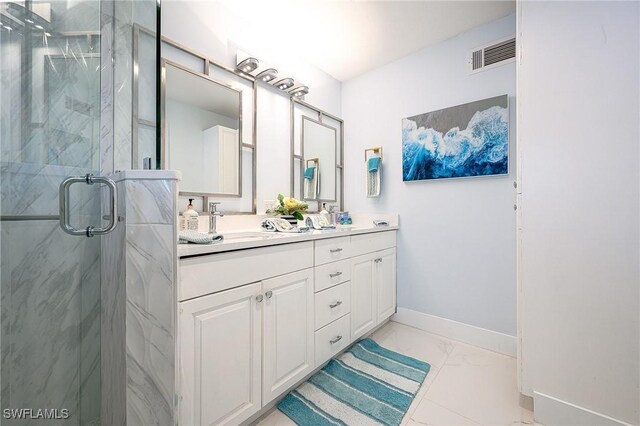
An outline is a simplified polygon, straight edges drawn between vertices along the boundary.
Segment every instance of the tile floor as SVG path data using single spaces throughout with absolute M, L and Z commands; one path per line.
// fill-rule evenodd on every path
M 392 321 L 373 334 L 372 338 L 384 347 L 427 362 L 431 364 L 431 370 L 402 422 L 403 425 L 523 425 L 534 424 L 532 412 L 519 406 L 519 395 L 516 382 L 516 362 L 514 358 L 435 335 L 407 326 Z M 277 409 L 259 421 L 259 426 L 294 425 L 292 421 Z

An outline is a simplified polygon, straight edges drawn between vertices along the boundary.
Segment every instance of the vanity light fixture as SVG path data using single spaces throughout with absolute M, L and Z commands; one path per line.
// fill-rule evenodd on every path
M 274 86 L 281 90 L 285 91 L 286 90 L 290 88 L 294 85 L 294 80 L 291 78 L 284 78 L 273 84 L 275 85 Z
M 277 76 L 278 73 L 276 69 L 272 68 L 269 68 L 257 74 L 256 78 L 261 80 L 265 82 L 268 82 L 274 80 Z
M 250 57 L 248 57 L 237 64 L 236 68 L 240 71 L 241 71 L 245 73 L 250 73 L 256 69 L 258 68 L 259 62 L 256 58 Z
M 309 88 L 306 86 L 300 86 L 294 89 L 289 92 L 292 96 L 298 97 L 302 97 L 309 93 Z
M 257 81 L 267 83 L 295 98 L 302 99 L 305 95 L 309 93 L 309 87 L 291 77 L 278 78 L 279 71 L 272 66 L 243 51 L 238 50 L 236 57 L 236 70 L 235 72 L 245 77 L 253 77 Z

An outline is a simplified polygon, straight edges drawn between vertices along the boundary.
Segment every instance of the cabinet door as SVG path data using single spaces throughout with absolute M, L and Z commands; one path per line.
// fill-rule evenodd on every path
M 371 330 L 376 324 L 376 285 L 374 277 L 374 254 L 367 254 L 352 258 L 351 283 L 351 339 L 355 340 Z
M 374 260 L 376 285 L 377 291 L 377 322 L 378 324 L 385 320 L 395 313 L 396 307 L 396 249 L 388 249 L 376 253 L 376 257 Z
M 313 268 L 300 271 L 263 281 L 263 291 L 265 295 L 265 303 L 263 315 L 263 388 L 262 399 L 263 405 L 267 404 L 309 373 L 314 368 L 314 352 L 313 341 L 314 337 Z
M 261 409 L 261 318 L 262 304 L 256 298 L 261 292 L 261 284 L 257 283 L 180 303 L 179 311 L 180 343 L 180 390 L 182 398 L 180 405 L 180 425 L 239 424 Z

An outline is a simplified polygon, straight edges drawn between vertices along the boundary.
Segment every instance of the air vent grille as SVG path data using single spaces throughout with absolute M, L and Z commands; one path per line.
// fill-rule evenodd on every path
M 510 40 L 500 43 L 484 49 L 484 66 L 490 65 L 510 59 L 515 57 L 515 39 L 510 39 Z
M 475 70 L 480 69 L 483 65 L 483 50 L 477 50 L 472 53 L 472 69 Z
M 469 59 L 470 73 L 478 72 L 490 68 L 511 62 L 515 60 L 516 52 L 516 42 L 515 37 L 511 37 L 481 47 L 471 52 L 471 56 Z

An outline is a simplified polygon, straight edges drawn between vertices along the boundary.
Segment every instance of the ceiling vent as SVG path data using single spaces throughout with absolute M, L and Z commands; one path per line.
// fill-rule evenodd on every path
M 516 44 L 515 35 L 477 48 L 470 52 L 468 64 L 469 64 L 469 73 L 472 74 L 516 61 L 515 60 L 516 50 Z

